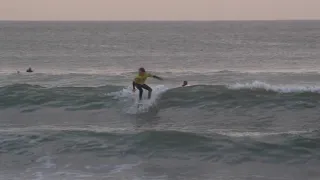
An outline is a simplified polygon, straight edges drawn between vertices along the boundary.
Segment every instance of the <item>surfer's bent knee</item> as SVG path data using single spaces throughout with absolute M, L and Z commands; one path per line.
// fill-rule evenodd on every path
M 152 92 L 152 88 L 149 86 L 145 84 L 144 83 L 143 88 L 149 91 L 150 92 Z

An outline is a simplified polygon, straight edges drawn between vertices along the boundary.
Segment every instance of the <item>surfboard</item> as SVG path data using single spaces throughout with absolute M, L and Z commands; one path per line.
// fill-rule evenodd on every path
M 141 99 L 143 100 L 138 100 L 136 103 L 137 108 L 140 110 L 145 110 L 149 109 L 152 105 L 152 100 L 150 99 Z
M 150 99 L 143 99 L 141 100 L 137 100 L 136 104 L 139 105 L 149 104 L 151 101 Z

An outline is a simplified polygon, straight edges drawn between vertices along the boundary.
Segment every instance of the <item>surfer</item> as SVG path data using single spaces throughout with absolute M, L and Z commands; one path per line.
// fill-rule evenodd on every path
M 34 72 L 33 71 L 30 66 L 26 71 L 26 72 L 30 73 Z
M 183 81 L 182 87 L 184 87 L 188 85 L 188 82 L 187 81 Z
M 159 80 L 163 80 L 162 78 L 151 74 L 146 72 L 144 68 L 143 67 L 139 68 L 139 73 L 135 78 L 132 84 L 133 86 L 133 92 L 137 91 L 136 90 L 136 87 L 139 91 L 139 98 L 141 101 L 143 93 L 143 89 L 147 90 L 148 92 L 148 99 L 152 98 L 151 97 L 152 92 L 152 88 L 148 86 L 145 82 L 148 77 L 152 77 Z

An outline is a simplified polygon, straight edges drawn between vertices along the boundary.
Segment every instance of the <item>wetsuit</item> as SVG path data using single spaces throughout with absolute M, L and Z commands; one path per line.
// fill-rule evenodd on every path
M 30 68 L 26 70 L 26 72 L 31 73 L 34 71 Z
M 159 79 L 159 77 L 152 75 L 148 73 L 144 73 L 144 75 L 137 75 L 134 80 L 133 83 L 133 88 L 135 88 L 136 87 L 139 91 L 139 98 L 141 101 L 143 93 L 143 89 L 149 90 L 148 91 L 148 96 L 149 100 L 151 98 L 152 88 L 145 84 L 146 79 L 149 77 L 153 77 Z

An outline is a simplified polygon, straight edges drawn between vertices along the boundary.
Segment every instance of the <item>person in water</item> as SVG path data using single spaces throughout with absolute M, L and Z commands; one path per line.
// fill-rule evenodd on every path
M 145 82 L 149 76 L 150 77 L 160 80 L 164 80 L 162 78 L 151 74 L 146 72 L 144 68 L 140 67 L 142 68 L 139 68 L 139 73 L 135 78 L 132 84 L 133 86 L 133 92 L 137 91 L 136 90 L 136 87 L 139 91 L 139 98 L 141 101 L 143 93 L 143 89 L 147 90 L 148 92 L 148 99 L 152 98 L 151 97 L 152 92 L 152 88 L 148 86 Z
M 184 87 L 188 85 L 188 82 L 187 81 L 183 81 L 182 87 Z
M 33 71 L 30 66 L 26 71 L 26 72 L 30 73 L 34 72 Z

